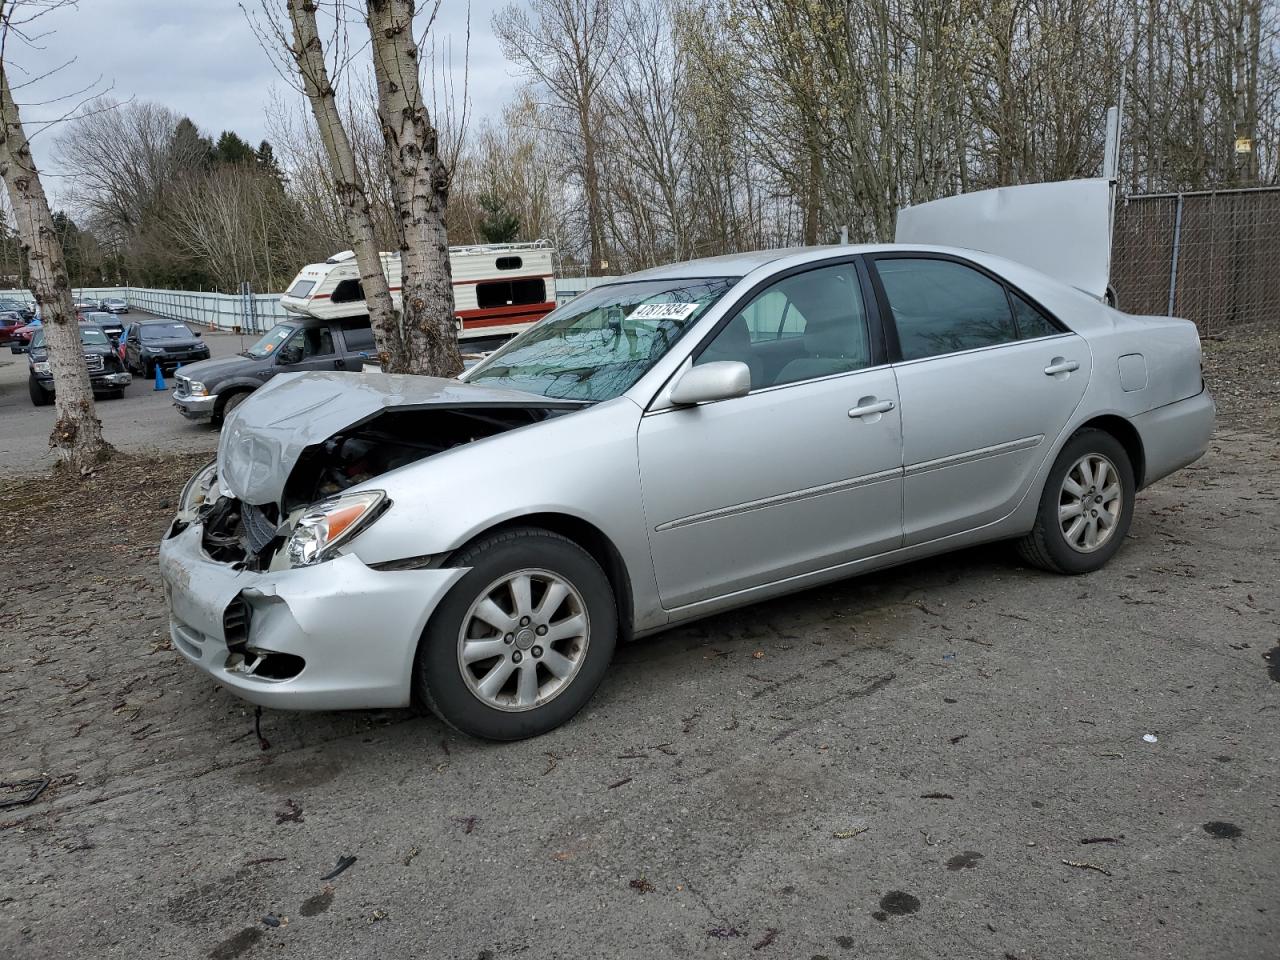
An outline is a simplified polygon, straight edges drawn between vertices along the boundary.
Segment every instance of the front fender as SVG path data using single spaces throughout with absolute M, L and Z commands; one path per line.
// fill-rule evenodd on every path
M 453 449 L 374 478 L 353 489 L 370 488 L 385 490 L 392 504 L 386 513 L 355 539 L 347 549 L 368 564 L 450 553 L 492 528 L 536 514 L 561 514 L 594 526 L 613 544 L 622 560 L 633 591 L 637 629 L 646 629 L 655 617 L 662 618 L 646 530 L 637 459 L 636 437 L 641 411 L 631 400 L 620 398 Z

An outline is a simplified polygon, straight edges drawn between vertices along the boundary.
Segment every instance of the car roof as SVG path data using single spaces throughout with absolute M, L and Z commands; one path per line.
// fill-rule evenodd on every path
M 186 324 L 186 321 L 175 318 L 150 318 L 132 321 L 140 325 L 147 325 L 165 323 L 165 324 L 180 323 Z
M 750 251 L 713 257 L 695 259 L 651 268 L 618 279 L 624 281 L 671 278 L 676 279 L 721 276 L 745 276 L 760 267 L 785 261 L 792 265 L 815 262 L 831 257 L 909 250 L 930 250 L 970 254 L 975 252 L 917 244 L 903 245 L 882 243 L 878 244 L 849 244 L 802 246 Z
M 730 276 L 743 276 L 759 267 L 804 250 L 806 248 L 779 248 L 745 252 L 690 260 L 655 267 L 627 275 L 623 280 L 629 281 L 653 279 Z

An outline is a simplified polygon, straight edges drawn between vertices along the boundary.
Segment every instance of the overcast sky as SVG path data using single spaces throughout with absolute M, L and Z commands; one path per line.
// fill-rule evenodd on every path
M 273 93 L 285 88 L 235 0 L 80 0 L 79 8 L 59 10 L 41 19 L 41 28 L 52 32 L 40 41 L 42 50 L 10 46 L 5 56 L 33 76 L 75 56 L 76 61 L 63 70 L 16 93 L 30 134 L 39 129 L 37 122 L 61 115 L 71 104 L 37 104 L 88 86 L 101 76 L 101 87 L 117 98 L 155 101 L 191 118 L 209 136 L 230 128 L 255 145 L 267 135 L 264 110 Z M 497 113 L 514 91 L 517 80 L 489 26 L 492 13 L 506 4 L 503 0 L 472 0 L 469 85 L 472 119 Z M 463 0 L 445 0 L 435 30 L 440 44 L 452 43 L 456 87 L 460 91 L 468 4 Z M 51 164 L 50 145 L 57 127 L 38 133 L 33 140 L 37 161 L 49 176 L 46 186 L 57 198 L 61 185 Z M 252 11 L 258 0 L 245 0 Z

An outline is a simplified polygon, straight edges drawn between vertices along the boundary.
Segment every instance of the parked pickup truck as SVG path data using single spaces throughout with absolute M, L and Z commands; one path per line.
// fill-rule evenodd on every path
M 124 369 L 107 334 L 97 324 L 79 323 L 81 347 L 94 396 L 106 396 L 118 399 L 124 396 L 124 389 L 131 383 L 131 375 Z M 38 328 L 33 336 L 28 354 L 29 376 L 29 394 L 33 406 L 46 406 L 55 400 L 54 380 L 46 346 L 44 328 Z
M 357 371 L 376 353 L 368 316 L 323 320 L 301 317 L 281 322 L 249 348 L 236 356 L 206 360 L 182 366 L 175 376 L 176 388 L 172 395 L 174 404 L 182 415 L 193 420 L 211 419 L 215 426 L 248 395 L 279 373 L 290 372 L 348 370 Z

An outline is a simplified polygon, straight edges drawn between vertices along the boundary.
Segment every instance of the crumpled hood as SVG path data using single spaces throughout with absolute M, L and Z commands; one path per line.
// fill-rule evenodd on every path
M 465 407 L 579 408 L 581 402 L 554 400 L 526 392 L 473 385 L 452 379 L 378 373 L 309 372 L 278 375 L 240 404 L 224 424 L 217 451 L 220 490 L 256 506 L 279 501 L 287 479 L 303 450 L 366 420 L 389 408 L 411 409 L 432 406 L 443 409 Z

